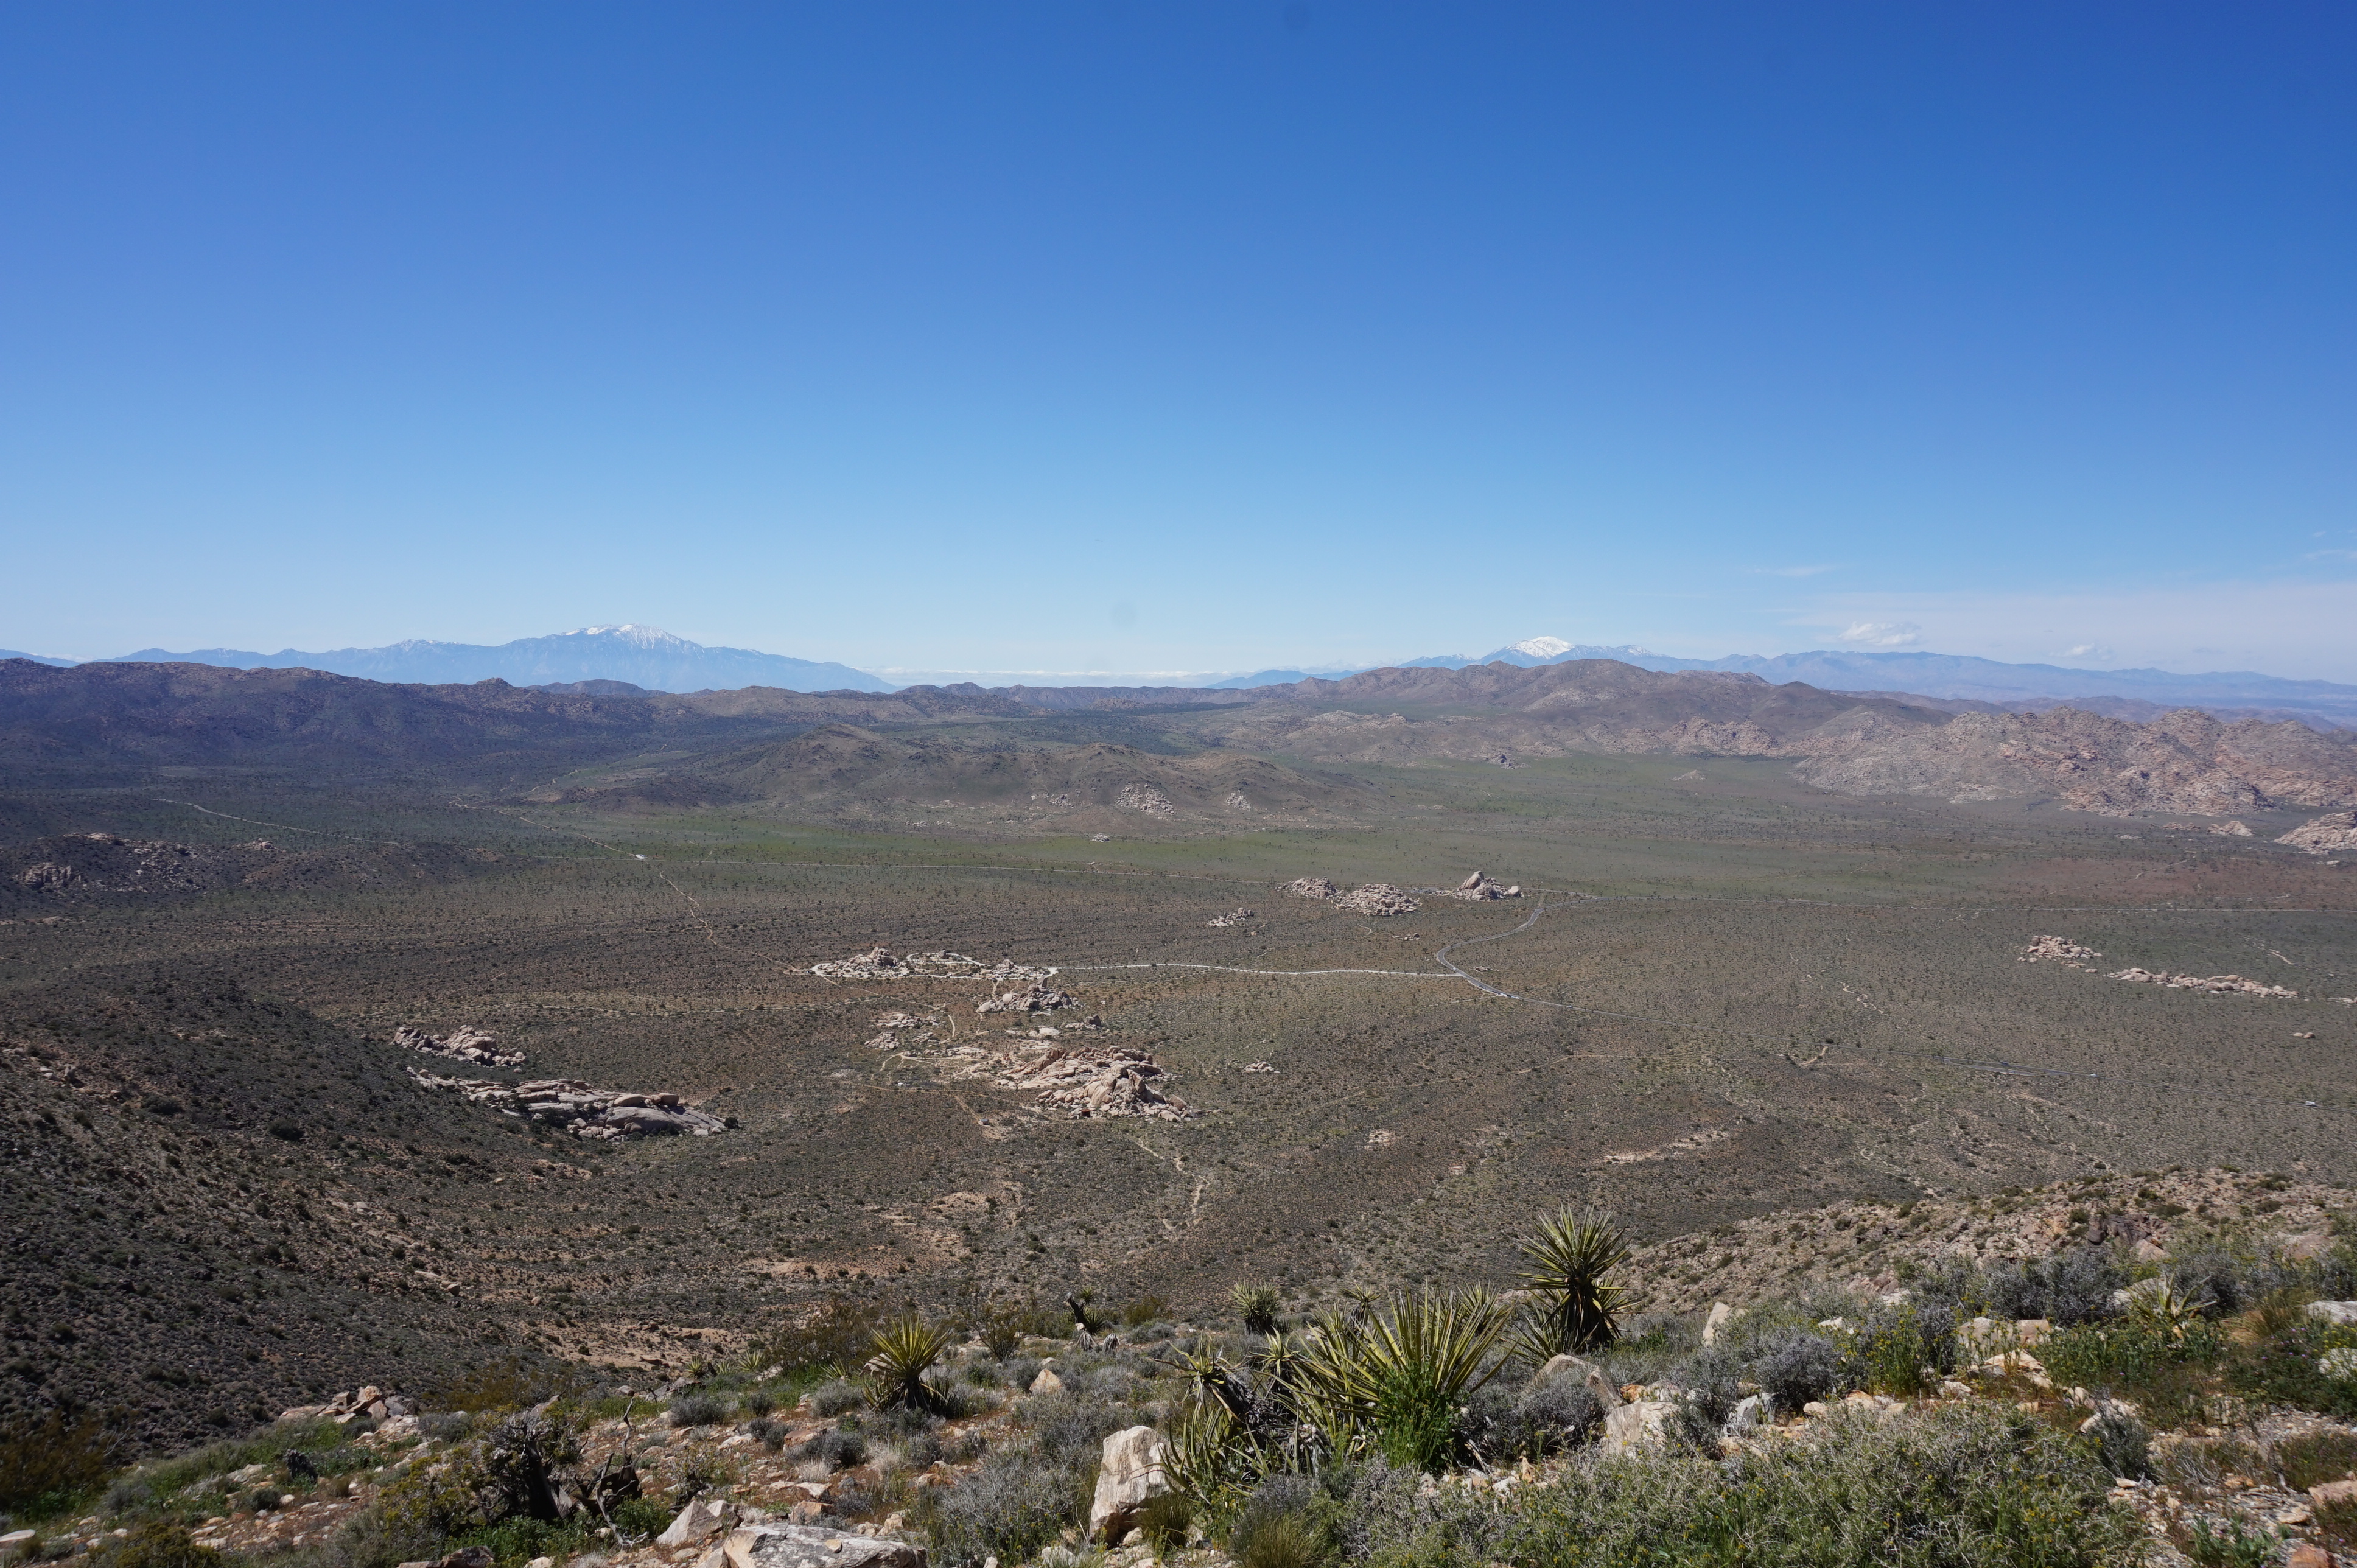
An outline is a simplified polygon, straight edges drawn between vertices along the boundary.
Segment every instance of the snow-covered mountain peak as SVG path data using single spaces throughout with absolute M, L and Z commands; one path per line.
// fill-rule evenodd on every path
M 1567 640 L 1552 636 L 1537 636 L 1511 645 L 1512 650 L 1541 659 L 1550 659 L 1570 650 L 1574 645 Z

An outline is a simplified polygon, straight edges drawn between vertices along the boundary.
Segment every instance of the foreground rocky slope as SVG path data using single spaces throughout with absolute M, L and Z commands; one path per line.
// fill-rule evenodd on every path
M 1824 1283 L 1843 1265 L 1830 1251 L 1768 1293 L 1674 1312 L 1632 1310 L 1567 1354 L 1532 1343 L 1559 1298 L 1540 1283 L 1509 1351 L 1504 1305 L 1461 1294 L 1407 1295 L 1290 1318 L 1275 1293 L 1239 1290 L 1228 1313 L 1174 1319 L 1149 1299 L 1116 1316 L 1076 1296 L 1068 1313 L 977 1305 L 957 1333 L 890 1318 L 877 1301 L 847 1293 L 737 1357 L 651 1391 L 594 1369 L 492 1365 L 412 1414 L 403 1394 L 368 1387 L 290 1412 L 264 1430 L 33 1505 L 12 1544 L 118 1568 L 154 1568 L 165 1552 L 301 1553 L 322 1568 L 375 1568 L 402 1559 L 474 1568 L 567 1563 L 982 1568 L 985 1563 L 1262 1568 L 1278 1563 L 1753 1563 L 1978 1564 L 2283 1563 L 2326 1568 L 2357 1547 L 2357 1195 L 2212 1170 L 2152 1175 L 2135 1197 L 2150 1215 L 2091 1214 L 2058 1251 L 1929 1251 L 1903 1282 Z M 1443 1423 L 1398 1412 L 1372 1390 L 1349 1411 L 1309 1400 L 1340 1354 L 1410 1357 Z M 1694 1238 L 1570 1278 L 1654 1294 Z M 2016 1214 L 2104 1203 L 2076 1187 L 2020 1194 Z M 1820 1236 L 1841 1236 L 1851 1213 L 1783 1216 Z

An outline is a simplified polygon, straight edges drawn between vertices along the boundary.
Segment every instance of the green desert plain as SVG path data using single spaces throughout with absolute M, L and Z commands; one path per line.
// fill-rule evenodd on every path
M 131 1407 L 144 1441 L 178 1440 L 363 1381 L 424 1387 L 495 1357 L 547 1357 L 657 1380 L 727 1354 L 845 1290 L 943 1312 L 986 1302 L 1215 1303 L 1242 1280 L 1273 1281 L 1294 1309 L 1425 1283 L 1505 1282 L 1521 1219 L 1568 1202 L 1609 1207 L 1656 1261 L 1652 1290 L 1672 1299 L 1735 1222 L 1858 1200 L 1900 1205 L 2175 1166 L 2227 1166 L 2339 1185 L 2357 1179 L 2353 886 L 2336 860 L 2271 841 L 2318 813 L 2263 800 L 2235 819 L 2064 809 L 2051 798 L 1838 793 L 1799 781 L 1791 756 L 1587 749 L 1375 761 L 1217 744 L 1248 711 L 1211 702 L 923 714 L 694 720 L 653 737 L 580 697 L 493 698 L 565 717 L 444 725 L 489 691 L 191 674 L 197 695 L 133 697 L 17 671 L 0 863 L 0 991 L 9 1407 Z M 591 1139 L 418 1077 L 670 1095 L 728 1123 L 712 1135 Z M 1488 724 L 1488 710 L 1329 694 L 1333 725 Z M 427 1057 L 393 1042 L 468 1026 L 523 1059 L 504 1068 Z M 1405 889 L 1414 912 L 1370 915 L 1288 887 L 1301 878 Z M 1813 1262 L 1826 1279 L 1876 1276 L 1895 1237 L 1860 1231 Z M 1092 1108 L 1057 1088 L 1058 1062 L 1094 1074 L 1153 1089 Z M 2246 977 L 2276 994 L 2116 981 L 2126 971 Z M 884 948 L 880 977 L 813 972 Z M 1447 897 L 1477 871 L 1513 897 Z M 304 717 L 263 700 L 301 687 Z

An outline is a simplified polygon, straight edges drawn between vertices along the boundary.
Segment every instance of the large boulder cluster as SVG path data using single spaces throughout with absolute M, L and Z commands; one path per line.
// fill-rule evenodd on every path
M 2109 978 L 2123 982 L 2155 984 L 2173 989 L 2184 989 L 2219 994 L 2239 993 L 2275 998 L 2298 999 L 2298 991 L 2229 973 L 2204 977 L 2147 971 L 2140 968 L 2131 967 L 2111 974 Z
M 1339 897 L 1333 902 L 1336 909 L 1376 918 L 1416 913 L 1422 906 L 1405 890 L 1390 884 L 1370 883 Z
M 522 1065 L 527 1058 L 522 1050 L 501 1049 L 494 1034 L 462 1024 L 439 1037 L 410 1025 L 399 1026 L 393 1036 L 393 1044 L 401 1048 L 432 1056 L 498 1068 L 511 1068 Z
M 410 1075 L 424 1090 L 458 1092 L 473 1103 L 483 1104 L 504 1113 L 551 1125 L 585 1139 L 608 1140 L 651 1135 L 683 1134 L 704 1137 L 729 1130 L 731 1121 L 687 1105 L 675 1094 L 603 1090 L 576 1079 L 551 1079 L 512 1085 L 489 1080 L 445 1077 L 411 1069 Z
M 1137 1116 L 1178 1122 L 1197 1114 L 1188 1104 L 1163 1092 L 1166 1074 L 1150 1054 L 1132 1047 L 1052 1046 L 1025 1049 L 997 1059 L 996 1080 L 1001 1088 L 1035 1092 L 1042 1108 L 1076 1119 Z

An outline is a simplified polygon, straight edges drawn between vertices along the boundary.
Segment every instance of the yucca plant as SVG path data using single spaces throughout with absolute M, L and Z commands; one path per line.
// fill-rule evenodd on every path
M 2148 1287 L 2133 1292 L 2128 1313 L 2138 1327 L 2173 1343 L 2182 1340 L 2188 1329 L 2216 1302 L 2209 1294 L 2198 1294 L 2179 1282 L 2172 1273 L 2165 1271 L 2157 1275 Z
M 1515 1337 L 1518 1351 L 1535 1365 L 1560 1354 L 1574 1354 L 1610 1346 L 1617 1337 L 1617 1317 L 1634 1303 L 1630 1293 L 1605 1277 L 1627 1260 L 1631 1249 L 1610 1213 L 1594 1209 L 1566 1209 L 1541 1219 L 1534 1234 L 1518 1242 L 1526 1265 L 1518 1282 L 1532 1294 Z
M 1512 1318 L 1512 1308 L 1479 1287 L 1465 1291 L 1417 1292 L 1359 1324 L 1329 1313 L 1304 1337 L 1289 1394 L 1303 1421 L 1318 1430 L 1332 1451 L 1355 1456 L 1375 1450 L 1393 1464 L 1437 1471 L 1453 1455 L 1457 1418 L 1466 1398 L 1488 1381 L 1497 1369 L 1491 1354 Z
M 1231 1303 L 1248 1332 L 1265 1336 L 1277 1334 L 1281 1327 L 1281 1297 L 1275 1286 L 1267 1283 L 1248 1282 L 1236 1284 L 1230 1293 Z
M 945 1326 L 929 1326 L 913 1314 L 895 1320 L 874 1332 L 871 1342 L 873 1353 L 865 1367 L 871 1400 L 879 1408 L 905 1407 L 922 1410 L 933 1410 L 943 1402 L 941 1393 L 927 1380 L 927 1375 L 953 1339 L 953 1331 Z

